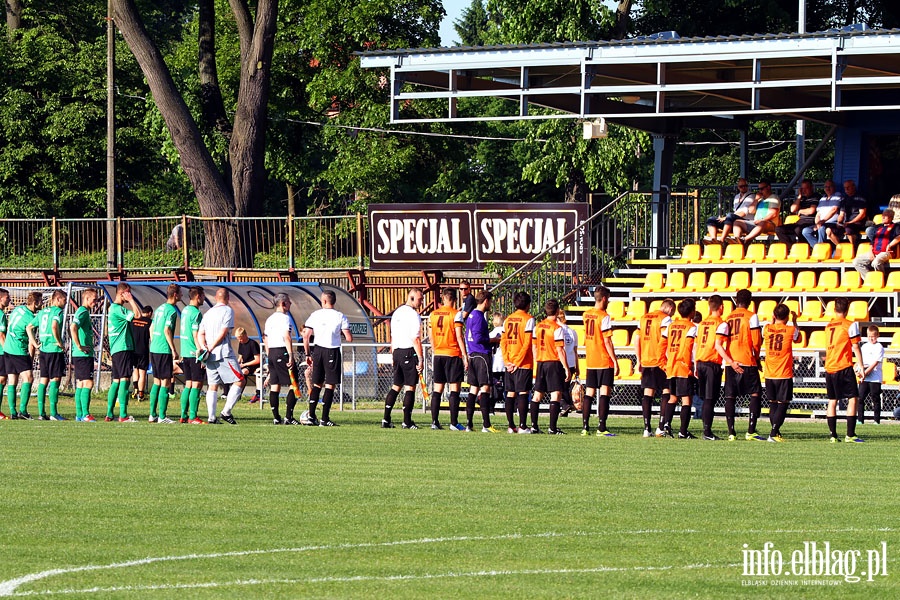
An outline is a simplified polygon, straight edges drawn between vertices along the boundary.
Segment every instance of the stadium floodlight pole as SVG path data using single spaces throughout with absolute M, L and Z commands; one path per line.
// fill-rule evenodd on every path
M 114 95 L 114 74 L 115 54 L 114 23 L 112 17 L 112 0 L 107 0 L 107 7 L 107 137 L 106 160 L 107 213 L 106 232 L 107 258 L 107 269 L 115 269 L 116 261 L 115 198 L 115 125 L 114 112 L 115 108 Z

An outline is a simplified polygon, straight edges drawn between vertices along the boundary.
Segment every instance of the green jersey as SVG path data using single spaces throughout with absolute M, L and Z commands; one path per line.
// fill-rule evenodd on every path
M 28 354 L 29 340 L 27 333 L 27 327 L 35 321 L 35 314 L 25 305 L 19 305 L 11 313 L 9 318 L 7 335 L 4 347 L 4 353 L 9 354 L 23 356 Z
M 110 353 L 113 354 L 124 351 L 134 351 L 134 345 L 131 327 L 131 323 L 135 317 L 135 313 L 120 304 L 111 303 L 108 313 L 108 333 L 110 348 Z
M 198 331 L 202 316 L 197 306 L 189 305 L 183 309 L 181 316 L 181 328 L 180 332 L 181 348 L 181 355 L 184 357 L 196 357 L 197 348 L 194 339 L 194 334 Z
M 78 331 L 78 338 L 81 345 L 88 348 L 88 352 L 83 352 L 74 344 L 72 344 L 72 357 L 89 357 L 93 358 L 94 342 L 93 327 L 90 312 L 86 307 L 82 306 L 75 313 L 73 317 L 73 322 L 76 326 Z
M 7 334 L 8 318 L 6 312 L 0 309 L 0 333 Z M 1 357 L 4 353 L 3 345 L 0 343 L 0 355 Z
M 50 306 L 41 310 L 37 315 L 38 321 L 38 335 L 40 343 L 40 348 L 42 353 L 59 353 L 63 351 L 53 334 L 53 326 L 55 322 L 60 339 L 62 338 L 62 331 L 63 311 L 61 307 Z
M 164 330 L 169 329 L 174 338 L 175 328 L 175 324 L 177 317 L 177 309 L 171 304 L 167 302 L 157 308 L 154 312 L 150 328 L 150 352 L 160 354 L 169 354 L 172 352 Z

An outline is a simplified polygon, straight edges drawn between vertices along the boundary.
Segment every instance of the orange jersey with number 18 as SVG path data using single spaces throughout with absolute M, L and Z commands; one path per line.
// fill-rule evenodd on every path
M 793 378 L 793 353 L 792 344 L 799 340 L 799 331 L 793 326 L 775 322 L 765 327 L 763 333 L 763 346 L 765 350 L 764 373 L 766 379 L 788 379 Z

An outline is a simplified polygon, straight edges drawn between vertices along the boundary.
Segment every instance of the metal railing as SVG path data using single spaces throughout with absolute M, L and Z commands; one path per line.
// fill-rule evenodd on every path
M 317 270 L 342 270 L 367 267 L 368 220 L 361 214 L 320 217 L 293 217 L 208 218 L 184 215 L 160 217 L 103 219 L 0 219 L 0 269 L 7 271 L 103 271 L 124 269 L 143 272 L 164 272 L 178 269 Z M 224 246 L 229 252 L 214 252 Z

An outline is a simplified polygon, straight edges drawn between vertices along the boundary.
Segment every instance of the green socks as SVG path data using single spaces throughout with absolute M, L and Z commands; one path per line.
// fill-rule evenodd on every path
M 32 382 L 23 382 L 21 387 L 19 413 L 27 413 L 27 408 L 28 402 L 30 398 L 32 386 Z
M 11 384 L 6 387 L 8 405 L 11 413 L 10 416 L 17 414 L 15 392 L 16 394 L 16 386 Z
M 113 382 L 110 387 L 108 392 L 107 401 L 107 418 L 111 418 L 114 416 L 113 412 L 115 405 L 120 385 L 121 384 L 117 382 Z
M 198 411 L 200 399 L 200 388 L 190 388 L 189 405 L 189 418 L 192 420 L 196 419 Z
M 53 416 L 58 415 L 58 403 L 60 382 L 56 380 L 53 380 L 49 382 L 48 391 L 50 410 L 50 414 Z
M 157 394 L 157 398 L 158 414 L 160 419 L 164 419 L 167 418 L 167 410 L 169 398 L 168 388 L 160 386 Z
M 189 400 L 191 388 L 184 387 L 182 391 L 180 402 L 181 414 L 181 419 L 188 419 L 188 414 Z
M 160 415 L 157 411 L 158 405 L 158 396 L 160 388 L 159 384 L 154 384 L 151 388 L 149 398 L 149 416 L 152 418 L 156 418 Z
M 118 399 L 120 411 L 120 418 L 125 418 L 129 415 L 127 411 L 128 405 L 128 398 L 130 381 L 124 380 L 119 384 L 118 395 Z
M 37 398 L 38 414 L 42 416 L 46 414 L 45 409 L 45 400 L 46 394 L 47 384 L 39 383 L 37 389 Z

